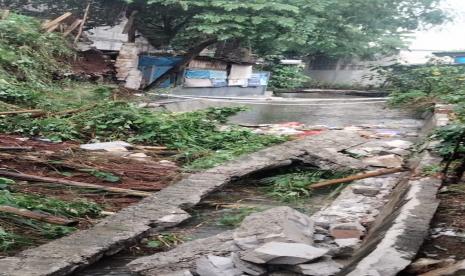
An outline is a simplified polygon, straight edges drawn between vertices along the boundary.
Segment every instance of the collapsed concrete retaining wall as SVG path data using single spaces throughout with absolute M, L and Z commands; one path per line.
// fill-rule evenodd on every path
M 231 182 L 254 173 L 290 165 L 294 162 L 300 162 L 332 170 L 347 169 L 362 169 L 366 166 L 360 161 L 340 153 L 345 149 L 367 142 L 367 139 L 361 137 L 354 132 L 342 131 L 332 131 L 268 148 L 206 171 L 192 175 L 143 200 L 139 204 L 131 206 L 110 217 L 105 219 L 90 229 L 77 232 L 71 235 L 38 247 L 24 251 L 16 256 L 0 259 L 0 276 L 29 276 L 68 275 L 97 261 L 104 256 L 116 254 L 126 246 L 145 236 L 153 228 L 160 230 L 176 225 L 186 220 L 191 216 L 181 208 L 188 208 L 197 204 L 207 195 Z
M 435 141 L 430 141 L 424 145 L 421 153 L 413 165 L 415 168 L 412 175 L 399 184 L 394 191 L 390 201 L 385 207 L 372 226 L 368 235 L 365 239 L 363 245 L 349 264 L 337 275 L 362 276 L 394 276 L 406 268 L 415 257 L 427 234 L 433 217 L 439 204 L 437 194 L 442 182 L 440 178 L 423 175 L 424 168 L 431 166 L 439 166 L 443 159 L 435 155 L 433 147 Z M 434 114 L 429 115 L 422 133 L 426 135 L 438 127 L 446 125 L 449 121 L 448 116 L 449 107 L 443 106 L 438 106 Z

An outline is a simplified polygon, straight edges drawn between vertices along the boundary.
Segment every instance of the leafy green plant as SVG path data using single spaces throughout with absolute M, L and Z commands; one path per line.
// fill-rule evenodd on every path
M 0 177 L 0 190 L 2 190 L 8 188 L 8 186 L 15 183 L 15 181 L 7 178 Z
M 94 176 L 107 182 L 111 182 L 113 183 L 118 182 L 121 180 L 120 177 L 117 176 L 111 173 L 107 172 L 100 171 L 95 169 L 80 169 L 80 171 L 89 173 L 90 174 Z
M 25 237 L 11 233 L 6 231 L 1 227 L 0 228 L 0 251 L 5 252 L 11 250 L 20 246 L 29 245 L 33 244 L 30 240 Z
M 287 173 L 262 179 L 260 182 L 267 185 L 266 190 L 268 194 L 284 202 L 291 202 L 303 199 L 308 198 L 312 195 L 310 190 L 308 189 L 309 185 L 325 180 L 343 177 L 349 173 L 347 172 L 339 172 L 327 171 L 315 169 L 309 170 L 298 170 L 294 172 Z
M 7 205 L 15 207 L 23 208 L 34 211 L 43 211 L 55 215 L 78 218 L 78 217 L 93 216 L 98 216 L 102 209 L 95 203 L 83 200 L 69 201 L 65 201 L 43 196 L 21 194 L 19 193 L 12 193 L 4 190 L 0 192 L 0 205 Z
M 179 113 L 152 112 L 122 102 L 103 102 L 88 110 L 69 116 L 61 116 L 31 119 L 27 116 L 20 116 L 0 118 L 0 131 L 28 136 L 44 136 L 54 141 L 75 140 L 85 142 L 93 140 L 107 141 L 116 140 L 127 140 L 131 142 L 154 145 L 164 145 L 184 152 L 178 157 L 190 164 L 189 169 L 200 169 L 207 168 L 232 159 L 239 155 L 251 152 L 270 145 L 286 141 L 287 137 L 280 137 L 256 134 L 246 129 L 235 128 L 224 131 L 218 130 L 218 124 L 226 121 L 227 117 L 244 109 L 240 107 L 222 108 L 212 108 L 195 112 Z
M 284 65 L 278 64 L 280 65 L 274 65 L 271 69 L 271 78 L 269 84 L 270 88 L 281 89 L 291 89 L 302 88 L 304 84 L 310 80 L 310 78 L 304 72 L 303 68 L 297 66 L 291 65 Z
M 184 238 L 174 233 L 163 233 L 153 237 L 145 243 L 145 246 L 152 249 L 158 249 L 160 250 L 169 249 L 178 245 L 184 242 Z

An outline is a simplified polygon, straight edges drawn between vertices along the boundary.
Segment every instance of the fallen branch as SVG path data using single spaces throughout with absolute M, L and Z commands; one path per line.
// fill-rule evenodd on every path
M 323 188 L 335 185 L 349 182 L 357 180 L 363 179 L 380 176 L 390 174 L 401 172 L 405 171 L 406 169 L 402 167 L 398 168 L 388 169 L 383 169 L 379 170 L 351 176 L 343 178 L 330 180 L 314 184 L 308 186 L 308 189 L 316 189 Z
M 12 147 L 4 146 L 0 146 L 0 151 L 30 151 L 34 148 L 32 147 Z
M 75 220 L 71 220 L 64 218 L 59 217 L 48 214 L 43 213 L 35 212 L 25 209 L 21 209 L 9 206 L 0 206 L 0 212 L 11 214 L 31 219 L 37 220 L 48 223 L 52 224 L 68 226 L 72 226 L 77 224 L 78 222 Z
M 0 112 L 0 116 L 3 115 L 10 115 L 27 114 L 32 114 L 39 115 L 37 114 L 43 115 L 41 114 L 46 114 L 46 112 L 42 110 L 37 110 L 37 109 L 35 110 L 20 110 L 14 111 Z
M 129 196 L 146 197 L 151 195 L 151 193 L 146 192 L 127 189 L 120 188 L 110 187 L 94 184 L 73 181 L 69 180 L 53 178 L 49 177 L 44 177 L 20 173 L 16 173 L 3 170 L 0 170 L 0 175 L 3 176 L 22 180 L 36 182 L 52 183 L 65 185 L 88 189 L 92 189 L 105 191 L 115 193 L 124 194 Z

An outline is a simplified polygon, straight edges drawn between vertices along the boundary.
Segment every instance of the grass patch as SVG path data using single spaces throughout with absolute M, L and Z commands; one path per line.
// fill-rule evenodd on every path
M 217 224 L 221 226 L 230 227 L 237 227 L 245 218 L 251 214 L 260 211 L 256 208 L 248 207 L 246 208 L 241 208 L 228 210 L 228 212 L 219 219 Z
M 0 228 L 0 251 L 2 252 L 6 252 L 12 250 L 21 246 L 27 246 L 32 244 L 31 240 L 23 236 L 14 234 L 10 232 L 8 232 L 1 227 Z
M 312 193 L 308 188 L 309 185 L 327 180 L 341 178 L 350 175 L 352 172 L 340 172 L 312 169 L 295 169 L 295 170 L 287 173 L 265 178 L 260 180 L 260 183 L 266 185 L 265 191 L 271 196 L 285 202 L 293 202 L 311 197 Z

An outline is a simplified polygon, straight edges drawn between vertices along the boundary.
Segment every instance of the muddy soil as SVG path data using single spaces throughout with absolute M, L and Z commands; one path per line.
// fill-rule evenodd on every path
M 451 192 L 443 193 L 439 195 L 441 202 L 432 224 L 432 235 L 425 242 L 418 256 L 437 259 L 453 258 L 457 260 L 465 259 L 465 219 L 464 215 L 465 209 L 465 181 L 457 185 L 454 185 L 455 189 Z M 441 232 L 437 233 L 440 229 L 450 229 L 452 232 L 457 234 L 457 236 L 441 235 Z

